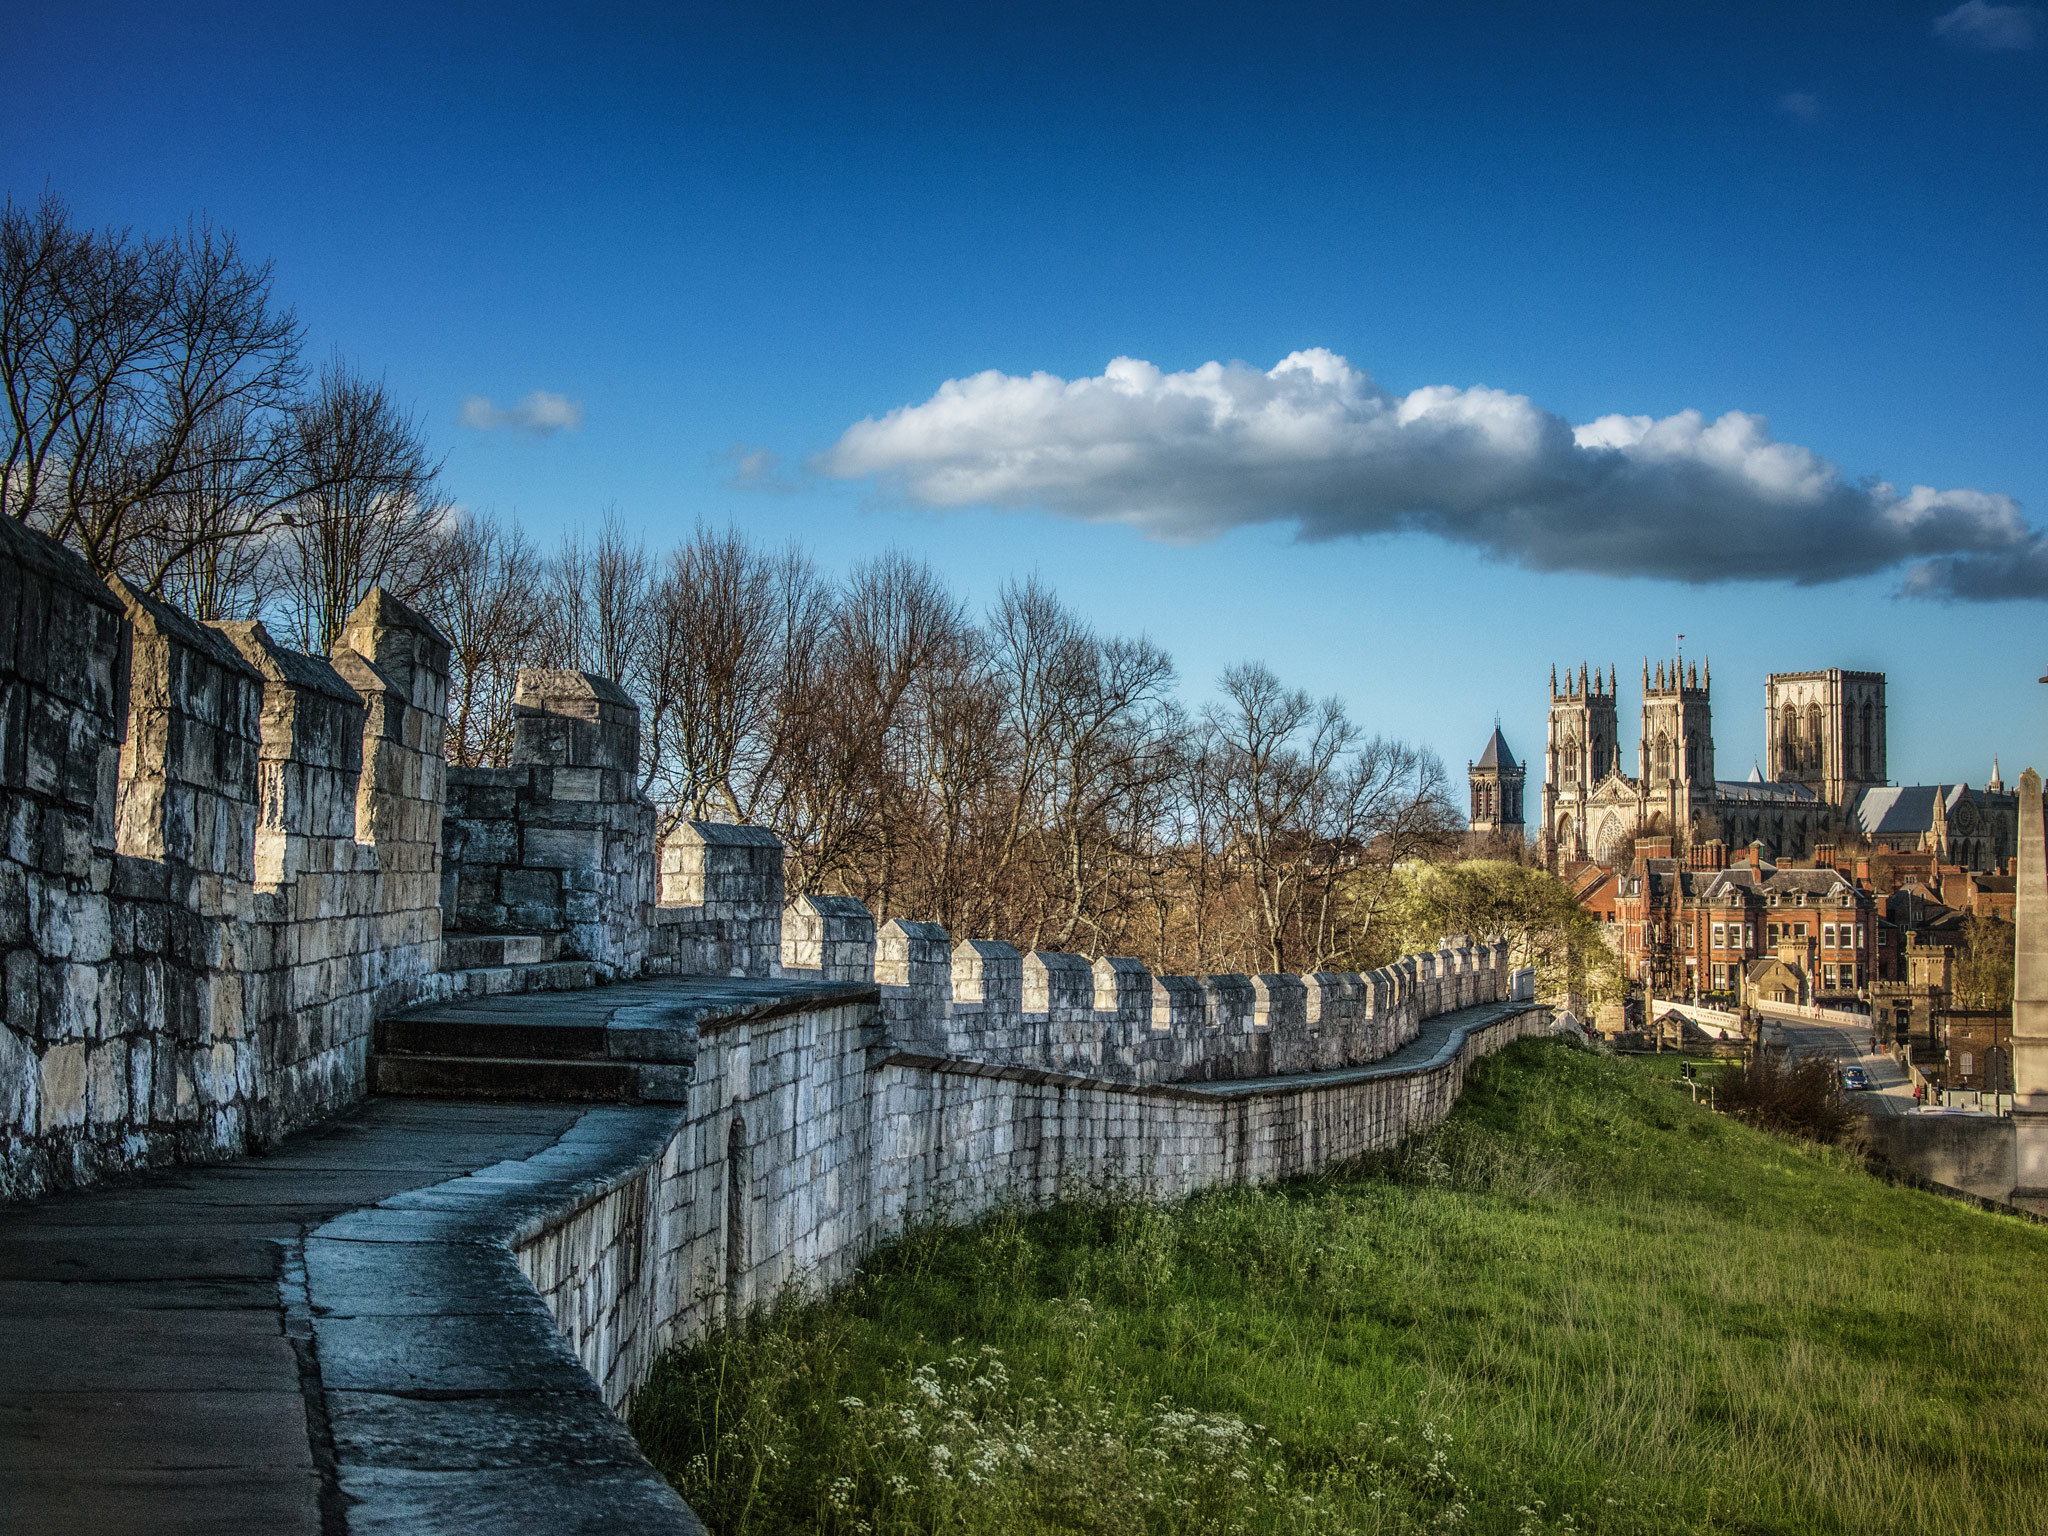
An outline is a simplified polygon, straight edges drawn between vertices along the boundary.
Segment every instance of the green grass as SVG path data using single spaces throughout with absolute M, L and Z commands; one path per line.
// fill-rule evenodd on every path
M 2000 1533 L 2048 1527 L 2048 1231 L 1873 1180 L 1846 1153 L 1769 1137 L 1694 1107 L 1673 1081 L 1677 1058 L 1621 1060 L 1528 1041 L 1481 1065 L 1444 1128 L 1370 1167 L 1268 1189 L 1218 1192 L 1163 1209 L 1105 1199 L 916 1233 L 872 1259 L 855 1285 L 821 1302 L 795 1303 L 666 1359 L 634 1406 L 640 1443 L 720 1536 L 749 1532 L 1687 1532 Z

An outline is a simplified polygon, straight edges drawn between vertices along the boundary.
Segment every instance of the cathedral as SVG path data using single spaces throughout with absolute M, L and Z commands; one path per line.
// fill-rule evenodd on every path
M 1765 681 L 1767 771 L 1754 764 L 1746 780 L 1717 778 L 1711 708 L 1711 668 L 1679 658 L 1643 667 L 1635 776 L 1623 771 L 1616 670 L 1552 673 L 1537 838 L 1542 863 L 1553 871 L 1589 861 L 1614 866 L 1639 837 L 1667 838 L 1678 857 L 1711 842 L 1730 850 L 1759 844 L 1771 860 L 1811 858 L 1817 846 L 1859 839 L 1878 849 L 1929 851 L 1976 869 L 1995 870 L 2012 856 L 2016 801 L 1995 778 L 1982 794 L 1963 785 L 1895 787 L 1887 785 L 1885 675 L 1840 669 L 1770 674 Z M 1523 774 L 1497 727 L 1480 760 L 1468 766 L 1473 831 L 1497 834 L 1522 833 Z
M 1638 836 L 1670 836 L 1676 848 L 1713 839 L 1744 845 L 1760 839 L 1773 854 L 1803 854 L 1832 823 L 1828 807 L 1809 784 L 1768 780 L 1754 770 L 1749 781 L 1717 780 L 1711 713 L 1711 669 L 1681 659 L 1644 665 L 1636 777 L 1624 772 L 1619 728 L 1617 676 L 1611 667 L 1604 678 L 1582 666 L 1575 680 L 1568 671 L 1561 688 L 1553 669 L 1540 829 L 1542 859 L 1550 868 L 1593 860 L 1612 865 Z

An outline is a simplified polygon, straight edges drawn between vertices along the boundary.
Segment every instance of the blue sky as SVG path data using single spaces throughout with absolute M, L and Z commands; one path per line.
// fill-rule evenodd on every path
M 1838 664 L 1889 673 L 1893 778 L 1983 781 L 1990 762 L 2048 761 L 2048 603 L 1896 597 L 1909 562 L 1807 585 L 1535 569 L 1568 543 L 1587 504 L 1564 494 L 1520 543 L 1453 521 L 1349 534 L 1356 467 L 1294 466 L 1280 498 L 1323 497 L 1325 539 L 1255 504 L 1243 463 L 1168 434 L 1141 443 L 1131 481 L 1029 480 L 955 506 L 929 489 L 930 453 L 987 470 L 983 439 L 900 440 L 859 464 L 821 459 L 847 431 L 982 371 L 1088 380 L 1124 356 L 1175 374 L 1241 359 L 1250 387 L 1291 353 L 1327 348 L 1398 402 L 1428 385 L 1525 397 L 1545 421 L 1743 411 L 1838 467 L 1843 528 L 1784 527 L 1809 576 L 1835 575 L 1827 542 L 1857 543 L 1870 480 L 1990 496 L 2008 528 L 2048 522 L 2042 229 L 2048 228 L 2048 32 L 2036 10 L 1983 5 L 1937 34 L 1946 5 L 1289 7 L 705 7 L 589 14 L 536 7 L 44 7 L 13 18 L 11 87 L 0 107 L 0 182 L 17 197 L 56 189 L 84 219 L 162 229 L 201 209 L 270 257 L 314 344 L 381 372 L 426 415 L 456 496 L 550 536 L 612 508 L 657 541 L 707 519 L 805 543 L 831 568 L 893 543 L 923 553 L 974 599 L 1035 568 L 1104 628 L 1147 631 L 1175 652 L 1193 698 L 1231 661 L 1262 657 L 1290 682 L 1343 695 L 1366 724 L 1431 744 L 1459 769 L 1499 715 L 1518 754 L 1539 747 L 1550 663 L 1616 662 L 1627 681 L 1678 634 L 1715 663 L 1720 773 L 1737 778 L 1761 750 L 1762 674 Z M 572 401 L 582 425 L 547 435 L 462 425 L 472 396 L 508 409 L 537 390 Z M 1712 574 L 1722 526 L 1650 490 L 1641 519 L 1650 542 L 1689 538 L 1686 571 Z M 739 454 L 776 455 L 775 490 L 735 479 Z

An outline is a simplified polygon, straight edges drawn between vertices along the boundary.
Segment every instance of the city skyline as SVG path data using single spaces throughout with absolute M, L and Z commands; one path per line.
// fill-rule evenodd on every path
M 705 520 L 808 546 L 834 572 L 888 545 L 917 550 L 975 604 L 1034 569 L 1104 630 L 1148 633 L 1172 652 L 1195 702 L 1230 663 L 1263 658 L 1289 683 L 1345 697 L 1359 721 L 1435 748 L 1454 781 L 1498 714 L 1518 757 L 1542 741 L 1542 678 L 1552 658 L 1634 664 L 1685 641 L 1721 678 L 1720 771 L 1738 779 L 1765 756 L 1759 709 L 1739 701 L 1772 670 L 1837 667 L 1888 674 L 1895 782 L 1971 782 L 2048 761 L 2041 655 L 2048 464 L 2040 443 L 2042 157 L 2014 152 L 2048 128 L 2040 16 L 2028 6 L 1931 4 L 1647 15 L 1623 6 L 1371 16 L 1310 6 L 1247 27 L 1233 10 L 1042 10 L 1027 16 L 629 10 L 579 18 L 515 9 L 55 10 L 22 18 L 22 53 L 39 60 L 0 110 L 0 170 L 14 198 L 58 192 L 85 222 L 167 231 L 200 214 L 236 231 L 307 325 L 310 359 L 338 350 L 418 408 L 459 503 L 513 517 L 545 541 L 613 510 L 657 545 Z

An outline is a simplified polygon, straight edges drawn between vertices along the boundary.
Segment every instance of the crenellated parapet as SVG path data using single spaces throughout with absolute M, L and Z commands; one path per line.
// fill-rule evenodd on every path
M 579 671 L 527 670 L 517 681 L 512 760 L 503 768 L 448 767 L 442 753 L 450 646 L 427 619 L 380 588 L 362 598 L 324 659 L 284 646 L 259 622 L 205 625 L 119 580 L 106 584 L 56 542 L 0 518 L 0 1197 L 19 1196 L 149 1162 L 229 1156 L 335 1110 L 366 1093 L 377 1022 L 422 1001 L 667 976 L 796 977 L 876 988 L 862 1048 L 1135 1086 L 1239 1081 L 1365 1065 L 1402 1048 L 1429 1016 L 1508 995 L 1503 951 L 1456 942 L 1368 974 L 1156 976 L 1135 959 L 1033 951 L 900 918 L 878 926 L 858 900 L 810 893 L 786 901 L 782 842 L 766 828 L 684 820 L 662 832 L 639 778 L 640 714 L 617 683 Z
M 953 941 L 941 925 L 896 919 L 877 930 L 866 908 L 854 898 L 803 896 L 783 913 L 781 975 L 800 979 L 878 984 L 885 1046 L 893 1050 L 1137 1084 L 1236 1080 L 1338 1069 L 1376 1062 L 1415 1039 L 1426 1018 L 1514 996 L 1506 947 L 1446 940 L 1456 947 L 1407 958 L 1369 974 L 1156 976 L 1137 959 L 1019 950 L 999 940 Z
M 289 650 L 257 624 L 205 626 L 118 579 L 104 584 L 68 550 L 12 521 L 0 520 L 0 961 L 5 973 L 5 1028 L 0 1030 L 0 1195 L 23 1195 L 157 1160 L 211 1158 L 246 1150 L 361 1096 L 375 1014 L 440 988 L 437 897 L 447 645 L 420 616 L 376 591 L 351 616 L 331 662 Z

